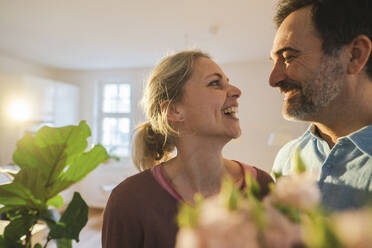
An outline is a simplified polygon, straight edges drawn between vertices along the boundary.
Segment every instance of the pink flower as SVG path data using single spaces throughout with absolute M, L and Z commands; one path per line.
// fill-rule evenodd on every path
M 368 248 L 372 247 L 372 209 L 360 209 L 358 210 L 351 210 L 338 213 L 334 214 L 332 217 L 336 234 L 340 241 L 341 241 L 345 248 Z
M 202 247 L 199 240 L 198 235 L 198 234 L 194 229 L 188 228 L 181 228 L 177 235 L 177 240 L 175 248 L 195 248 Z
M 177 243 L 176 248 L 256 248 L 260 248 L 257 239 L 258 229 L 250 217 L 247 211 L 243 210 L 230 211 L 224 206 L 222 197 L 220 195 L 208 199 L 204 201 L 199 214 L 199 221 L 196 227 L 191 230 L 184 229 L 180 231 L 177 237 Z
M 302 243 L 301 236 L 301 226 L 298 224 L 292 222 L 280 212 L 270 204 L 269 200 L 265 200 L 264 203 L 266 210 L 266 226 L 264 230 L 264 238 L 266 247 L 275 248 L 288 248 L 293 247 L 294 244 Z
M 308 172 L 298 174 L 294 174 L 286 176 L 279 178 L 275 185 L 273 192 L 271 193 L 269 197 L 272 202 L 277 202 L 285 205 L 289 205 L 297 208 L 301 210 L 308 210 L 314 207 L 320 203 L 321 195 L 320 191 L 317 184 L 317 178 L 315 174 Z

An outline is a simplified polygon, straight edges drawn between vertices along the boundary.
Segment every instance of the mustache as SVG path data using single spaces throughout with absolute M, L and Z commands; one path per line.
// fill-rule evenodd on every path
M 282 81 L 277 84 L 277 87 L 279 87 L 281 92 L 285 92 L 283 93 L 293 90 L 301 90 L 302 88 L 300 84 L 296 82 L 284 81 Z

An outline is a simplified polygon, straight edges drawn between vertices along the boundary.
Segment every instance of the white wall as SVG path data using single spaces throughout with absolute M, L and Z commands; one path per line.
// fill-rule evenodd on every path
M 48 78 L 54 78 L 54 71 L 51 69 L 41 65 L 31 62 L 29 62 L 12 57 L 0 53 L 0 75 L 26 75 L 31 75 Z
M 24 123 L 12 121 L 8 116 L 8 104 L 13 100 L 17 98 L 25 98 L 32 101 L 33 114 L 30 118 L 34 121 L 38 120 L 40 112 L 48 106 L 53 106 L 51 103 L 45 104 L 44 93 L 49 95 L 49 91 L 45 88 L 52 86 L 58 88 L 57 94 L 49 99 L 54 103 L 61 98 L 61 95 L 68 96 L 70 100 L 66 99 L 70 105 L 65 105 L 63 102 L 58 102 L 59 105 L 55 104 L 54 109 L 59 111 L 58 114 L 60 116 L 65 113 L 66 107 L 74 108 L 71 105 L 77 98 L 68 93 L 79 93 L 75 86 L 55 82 L 55 73 L 54 69 L 50 68 L 34 63 L 22 60 L 12 57 L 0 53 L 0 165 L 7 164 L 12 162 L 12 155 L 16 147 L 16 142 L 20 139 L 24 132 L 33 123 Z M 58 120 L 61 125 L 72 118 L 63 120 Z M 71 115 L 71 111 L 63 116 L 68 117 Z M 69 91 L 70 87 L 74 89 Z
M 57 70 L 55 75 L 59 80 L 76 84 L 80 86 L 80 120 L 86 120 L 93 131 L 94 129 L 92 140 L 93 142 L 97 142 L 95 135 L 96 128 L 95 118 L 96 120 L 96 112 L 97 104 L 96 100 L 97 90 L 97 84 L 100 82 L 120 82 L 132 84 L 132 117 L 133 121 L 132 125 L 133 127 L 144 121 L 145 117 L 141 108 L 138 104 L 142 96 L 142 90 L 145 80 L 150 72 L 150 68 L 140 68 L 136 69 L 124 69 L 102 70 L 89 71 Z
M 24 61 L 1 54 L 0 55 L 0 165 L 10 163 L 11 161 L 12 154 L 15 149 L 16 142 L 22 134 L 23 126 L 20 124 L 11 123 L 7 118 L 6 113 L 6 101 L 14 95 L 20 94 L 20 78 L 26 75 L 30 75 L 47 78 L 54 78 L 54 72 L 46 67 L 33 63 Z

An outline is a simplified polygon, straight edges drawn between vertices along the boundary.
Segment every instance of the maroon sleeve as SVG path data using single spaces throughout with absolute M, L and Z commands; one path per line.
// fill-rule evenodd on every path
M 243 168 L 245 172 L 246 173 L 250 173 L 253 178 L 257 181 L 260 187 L 260 199 L 264 198 L 270 191 L 270 184 L 275 182 L 274 181 L 273 178 L 266 172 L 254 166 L 249 165 L 233 160 L 236 162 L 240 164 Z
M 114 189 L 110 196 L 104 212 L 104 216 L 102 234 L 102 248 L 136 248 L 143 247 L 143 230 L 141 222 L 137 219 L 140 214 L 140 208 L 138 204 L 136 204 L 136 196 L 127 189 L 125 180 L 124 182 Z
M 255 167 L 257 174 L 256 179 L 260 186 L 260 197 L 261 199 L 265 197 L 270 191 L 270 184 L 275 182 L 274 181 L 273 178 L 266 172 L 262 170 Z

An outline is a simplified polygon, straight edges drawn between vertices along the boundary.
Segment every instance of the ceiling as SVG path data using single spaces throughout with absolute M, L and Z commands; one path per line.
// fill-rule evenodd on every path
M 183 49 L 196 48 L 206 51 L 219 63 L 224 63 L 260 60 L 268 58 L 275 31 L 272 19 L 275 3 L 271 0 L 189 0 L 185 1 L 177 0 L 46 0 L 0 0 L 0 54 L 11 56 L 55 68 L 68 69 L 96 69 L 152 66 L 163 56 L 167 53 Z

